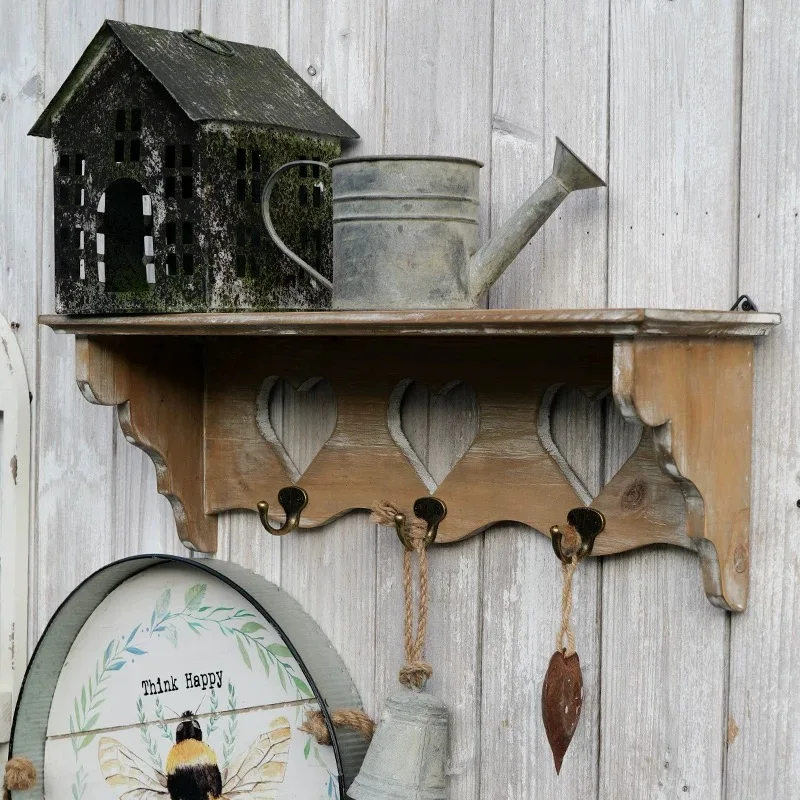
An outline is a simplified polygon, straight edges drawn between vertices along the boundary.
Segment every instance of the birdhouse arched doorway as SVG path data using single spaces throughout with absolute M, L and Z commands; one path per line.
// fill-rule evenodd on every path
M 98 277 L 108 292 L 145 292 L 155 280 L 153 259 L 152 216 L 150 196 L 141 184 L 131 178 L 121 178 L 111 183 L 102 196 L 97 209 L 101 216 L 98 228 Z

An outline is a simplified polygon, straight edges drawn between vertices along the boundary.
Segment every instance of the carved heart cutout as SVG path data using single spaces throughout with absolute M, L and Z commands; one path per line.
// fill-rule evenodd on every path
M 581 390 L 559 384 L 549 388 L 545 394 L 539 412 L 538 429 L 540 440 L 583 502 L 588 505 L 635 451 L 642 436 L 642 427 L 625 421 L 607 389 L 591 394 Z
M 331 383 L 320 377 L 314 377 L 296 384 L 276 376 L 270 376 L 262 382 L 256 401 L 256 420 L 260 433 L 272 446 L 293 482 L 299 479 L 329 439 L 336 425 L 337 411 L 335 396 Z
M 405 379 L 396 386 L 390 398 L 388 420 L 389 431 L 394 441 L 410 462 L 430 492 L 435 491 L 456 464 L 470 448 L 479 431 L 479 409 L 475 392 L 471 387 L 459 381 L 450 382 L 434 392 L 410 379 Z

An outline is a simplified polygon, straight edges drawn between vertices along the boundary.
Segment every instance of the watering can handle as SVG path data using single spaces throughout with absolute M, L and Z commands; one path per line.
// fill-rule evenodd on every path
M 318 165 L 330 171 L 330 167 L 325 163 L 312 160 L 298 160 L 286 163 L 273 172 L 263 189 L 262 196 L 262 214 L 267 231 L 273 241 L 281 251 L 310 275 L 315 280 L 323 285 L 329 290 L 333 289 L 332 283 L 286 246 L 276 232 L 271 219 L 269 204 L 272 191 L 280 175 L 289 168 L 302 165 Z

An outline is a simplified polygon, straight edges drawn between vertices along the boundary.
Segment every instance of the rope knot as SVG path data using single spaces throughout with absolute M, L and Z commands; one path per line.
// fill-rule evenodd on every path
M 4 785 L 5 791 L 28 791 L 34 787 L 36 780 L 36 769 L 33 763 L 29 759 L 22 757 L 13 757 L 5 764 Z
M 368 742 L 372 738 L 376 726 L 373 720 L 363 711 L 359 709 L 341 709 L 333 711 L 330 715 L 332 724 L 336 727 L 348 727 L 361 733 Z M 332 745 L 330 733 L 323 713 L 318 710 L 308 712 L 303 725 L 299 727 L 300 731 L 310 734 L 321 745 Z
M 409 689 L 418 691 L 422 690 L 427 682 L 431 677 L 433 673 L 432 667 L 428 662 L 422 661 L 413 661 L 404 665 L 401 669 L 399 675 L 399 683 Z

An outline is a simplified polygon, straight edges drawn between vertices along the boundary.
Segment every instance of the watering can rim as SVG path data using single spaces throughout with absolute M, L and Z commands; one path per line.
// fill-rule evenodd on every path
M 484 166 L 484 163 L 478 160 L 466 157 L 450 156 L 422 155 L 367 155 L 363 156 L 355 156 L 341 157 L 328 162 L 330 167 L 341 164 L 372 161 L 418 161 L 451 162 L 460 163 L 478 166 L 480 168 Z

